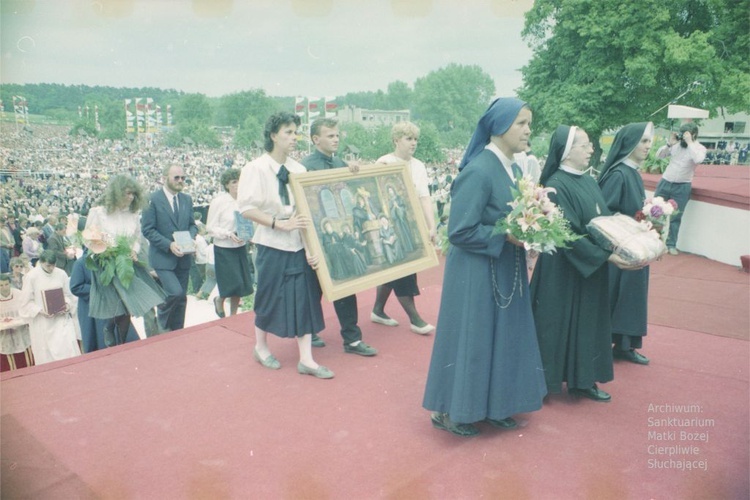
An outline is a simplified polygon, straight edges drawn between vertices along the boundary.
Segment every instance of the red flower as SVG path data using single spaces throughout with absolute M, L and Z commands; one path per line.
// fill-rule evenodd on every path
M 634 219 L 639 222 L 645 220 L 646 218 L 646 217 L 642 210 L 638 210 L 635 214 Z

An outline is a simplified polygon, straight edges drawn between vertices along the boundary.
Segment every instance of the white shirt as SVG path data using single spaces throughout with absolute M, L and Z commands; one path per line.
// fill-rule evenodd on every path
M 86 229 L 94 229 L 110 235 L 115 239 L 119 236 L 125 236 L 132 242 L 131 247 L 137 254 L 140 250 L 141 229 L 140 214 L 131 212 L 127 209 L 119 210 L 112 213 L 107 213 L 105 207 L 101 206 L 97 206 L 91 208 L 86 221 Z
M 514 159 L 521 168 L 524 174 L 529 176 L 533 179 L 535 183 L 538 183 L 541 176 L 542 169 L 538 160 L 534 155 L 530 155 L 525 152 L 514 154 Z
M 174 209 L 173 200 L 177 195 L 178 194 L 173 194 L 165 187 L 163 187 L 163 191 L 165 194 L 167 198 L 169 205 L 173 209 Z M 178 201 L 178 210 L 179 208 L 179 199 Z
M 680 143 L 674 144 L 669 151 L 670 161 L 663 175 L 664 179 L 670 182 L 677 183 L 688 183 L 692 181 L 696 167 L 705 160 L 707 150 L 703 145 L 697 142 L 693 142 L 687 148 L 683 148 Z
M 421 198 L 430 196 L 429 187 L 429 182 L 426 167 L 422 161 L 412 157 L 410 161 L 407 164 L 407 168 L 410 174 L 418 197 Z M 403 163 L 405 160 L 398 158 L 395 154 L 391 153 L 380 157 L 377 161 L 377 163 L 393 164 L 396 163 Z
M 515 181 L 515 175 L 512 168 L 513 163 L 515 163 L 514 159 L 507 157 L 494 143 L 490 142 L 485 147 L 485 149 L 489 150 L 495 154 L 501 162 L 504 168 L 511 179 Z
M 214 238 L 213 242 L 216 246 L 224 248 L 237 248 L 243 246 L 245 243 L 237 243 L 231 239 L 231 235 L 236 233 L 236 227 L 235 212 L 240 211 L 237 202 L 228 192 L 224 192 L 215 197 L 211 202 L 207 216 L 206 228 L 208 235 Z
M 239 181 L 237 202 L 240 213 L 254 209 L 258 209 L 279 219 L 289 218 L 292 214 L 295 202 L 291 190 L 287 187 L 291 206 L 284 206 L 279 195 L 279 183 L 276 176 L 281 166 L 267 152 L 246 165 L 242 169 Z M 266 246 L 280 250 L 295 252 L 303 249 L 302 237 L 299 230 L 285 231 L 278 229 L 272 229 L 268 226 L 257 224 L 256 230 L 252 239 L 253 243 Z M 290 173 L 301 173 L 306 171 L 304 166 L 290 157 L 283 163 Z

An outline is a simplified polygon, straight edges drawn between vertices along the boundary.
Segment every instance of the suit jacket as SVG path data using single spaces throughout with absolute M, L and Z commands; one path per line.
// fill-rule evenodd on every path
M 70 242 L 66 240 L 64 236 L 54 233 L 50 238 L 48 242 L 48 249 L 55 252 L 56 258 L 56 267 L 65 270 L 69 273 L 72 271 L 72 266 L 74 259 L 68 259 L 65 252 L 66 247 L 70 246 Z
M 149 265 L 156 270 L 161 269 L 165 270 L 190 269 L 193 257 L 191 253 L 179 258 L 170 251 L 170 245 L 173 241 L 173 232 L 178 231 L 189 231 L 193 240 L 198 232 L 193 215 L 192 197 L 183 193 L 178 193 L 178 213 L 175 214 L 163 190 L 159 189 L 152 194 L 149 205 L 143 213 L 141 223 L 143 236 L 149 241 Z

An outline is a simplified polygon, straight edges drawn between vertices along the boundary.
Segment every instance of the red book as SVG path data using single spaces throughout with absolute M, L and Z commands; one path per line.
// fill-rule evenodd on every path
M 55 288 L 42 291 L 42 295 L 45 313 L 49 315 L 54 315 L 62 311 L 64 311 L 66 306 L 64 293 L 62 288 Z

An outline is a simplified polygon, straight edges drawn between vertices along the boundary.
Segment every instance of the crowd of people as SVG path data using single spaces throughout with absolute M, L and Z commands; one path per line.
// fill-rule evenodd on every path
M 237 313 L 241 298 L 254 293 L 255 360 L 266 369 L 281 369 L 267 335 L 295 339 L 299 356 L 297 372 L 322 379 L 334 378 L 333 370 L 316 362 L 313 348 L 326 346 L 318 334 L 325 328 L 317 270 L 329 255 L 317 255 L 305 243 L 304 234 L 320 225 L 323 235 L 334 234 L 331 223 L 299 211 L 289 184 L 289 174 L 345 167 L 355 176 L 364 166 L 358 161 L 345 162 L 338 156 L 339 132 L 336 120 L 318 119 L 311 126 L 312 155 L 297 151 L 299 116 L 283 111 L 267 118 L 264 131 L 264 153 L 248 163 L 226 164 L 227 151 L 129 150 L 121 144 L 41 135 L 15 138 L 28 147 L 3 151 L 3 198 L 1 243 L 4 268 L 0 277 L 0 315 L 6 317 L 3 338 L 4 369 L 56 360 L 127 341 L 133 316 L 143 316 L 148 336 L 183 328 L 192 267 L 193 292 L 205 298 L 215 282 L 219 286 L 214 305 L 218 317 Z M 655 128 L 648 122 L 629 124 L 618 131 L 598 180 L 586 173 L 594 150 L 585 129 L 562 124 L 553 132 L 543 169 L 528 149 L 533 113 L 528 104 L 512 97 L 495 100 L 481 118 L 459 165 L 427 166 L 418 159 L 419 127 L 402 121 L 392 128 L 393 151 L 376 160 L 380 164 L 405 163 L 431 243 L 437 243 L 439 225 L 450 243 L 436 328 L 417 311 L 418 282 L 416 273 L 377 286 L 370 322 L 393 327 L 400 324 L 385 312 L 392 290 L 408 316 L 412 333 L 436 334 L 423 402 L 434 427 L 461 436 L 477 435 L 480 421 L 505 430 L 518 426 L 512 415 L 539 410 L 547 394 L 562 391 L 603 403 L 613 397 L 598 386 L 614 379 L 614 358 L 646 366 L 650 360 L 640 352 L 647 329 L 648 268 L 623 269 L 618 260 L 588 237 L 586 225 L 596 217 L 618 212 L 634 218 L 646 195 L 638 170 L 651 150 Z M 523 242 L 512 235 L 495 232 L 495 223 L 511 211 L 512 189 L 523 174 L 552 189 L 550 199 L 558 205 L 578 239 L 529 266 Z M 662 154 L 672 158 L 657 192 L 688 202 L 693 170 L 706 156 L 694 124 L 685 124 Z M 401 248 L 410 245 L 398 221 L 403 207 L 392 187 L 380 212 L 372 218 L 363 195 L 339 223 L 344 235 L 356 241 L 375 223 L 383 245 L 398 240 Z M 370 358 L 379 352 L 363 341 L 355 294 L 334 301 L 345 352 Z M 205 225 L 195 207 L 210 202 Z M 674 254 L 679 219 L 667 243 Z M 77 229 L 82 229 L 79 250 L 73 240 Z M 61 289 L 50 299 L 49 289 Z

